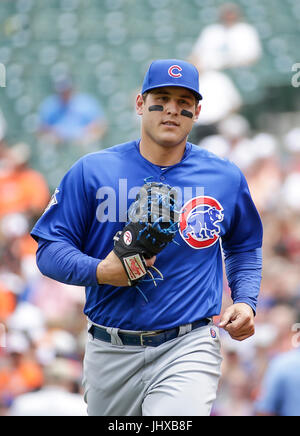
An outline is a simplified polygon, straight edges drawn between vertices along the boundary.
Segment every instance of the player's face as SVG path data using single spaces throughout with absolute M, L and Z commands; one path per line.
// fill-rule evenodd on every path
M 144 101 L 140 94 L 137 98 L 137 113 L 142 116 L 142 137 L 152 141 L 162 146 L 169 147 L 185 144 L 187 137 L 191 130 L 194 122 L 198 117 L 200 110 L 200 106 L 197 106 L 195 98 L 192 92 L 187 89 L 180 87 L 165 87 L 155 89 L 150 92 Z

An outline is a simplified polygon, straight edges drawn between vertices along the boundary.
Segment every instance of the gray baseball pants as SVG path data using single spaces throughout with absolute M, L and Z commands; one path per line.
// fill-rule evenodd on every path
M 84 369 L 83 385 L 85 392 L 84 397 L 88 407 L 88 415 L 93 416 L 209 416 L 216 396 L 220 374 L 221 358 L 219 332 L 217 327 L 212 323 L 191 331 L 189 325 L 180 327 L 179 336 L 156 347 L 130 346 L 123 346 L 117 333 L 119 329 L 109 329 L 113 343 L 109 343 L 93 338 L 89 333 L 83 365 Z M 212 327 L 216 334 L 211 333 Z

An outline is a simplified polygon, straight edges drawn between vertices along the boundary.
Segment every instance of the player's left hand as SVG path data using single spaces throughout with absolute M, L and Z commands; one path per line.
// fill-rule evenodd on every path
M 237 303 L 228 307 L 225 311 L 220 320 L 219 327 L 224 328 L 230 335 L 234 339 L 240 341 L 244 340 L 253 335 L 255 331 L 254 322 L 254 314 L 252 308 L 248 304 L 244 303 Z

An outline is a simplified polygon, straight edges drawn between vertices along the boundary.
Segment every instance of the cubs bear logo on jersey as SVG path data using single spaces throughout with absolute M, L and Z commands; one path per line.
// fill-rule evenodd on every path
M 220 234 L 220 228 L 218 224 L 223 220 L 224 216 L 222 212 L 223 208 L 217 200 L 208 196 L 199 196 L 188 201 L 183 207 L 181 211 L 179 230 L 181 236 L 188 245 L 196 249 L 202 249 L 213 245 L 218 241 Z

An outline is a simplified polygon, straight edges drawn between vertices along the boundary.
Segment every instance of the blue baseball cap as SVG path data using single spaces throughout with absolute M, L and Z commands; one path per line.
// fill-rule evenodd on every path
M 199 100 L 202 100 L 202 96 L 199 92 L 199 74 L 197 68 L 192 64 L 182 60 L 174 59 L 164 59 L 160 60 L 156 60 L 152 62 L 145 76 L 142 88 L 142 94 L 153 89 L 168 86 L 174 86 L 186 88 L 193 92 Z

